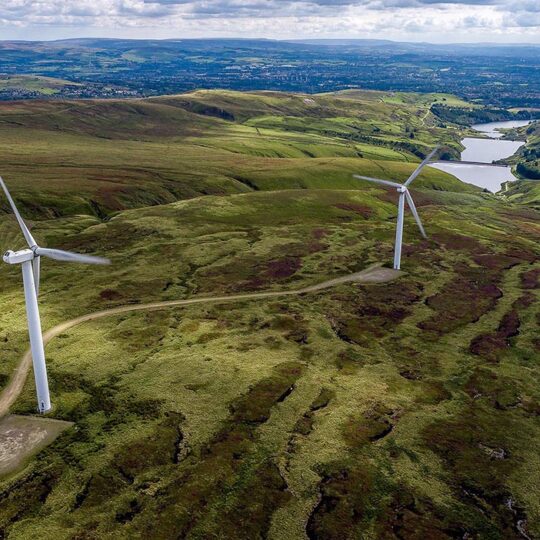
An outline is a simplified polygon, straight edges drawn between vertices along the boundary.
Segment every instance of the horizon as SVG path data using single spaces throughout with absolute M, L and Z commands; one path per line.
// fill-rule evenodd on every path
M 228 36 L 224 37 L 208 36 L 195 37 L 145 38 L 112 36 L 108 37 L 103 37 L 95 35 L 82 35 L 77 37 L 63 37 L 46 39 L 0 39 L 1 43 L 15 42 L 22 43 L 34 43 L 38 42 L 49 43 L 83 40 L 93 40 L 150 41 L 209 41 L 213 40 L 218 41 L 262 41 L 292 43 L 323 42 L 386 42 L 396 44 L 404 44 L 452 46 L 452 45 L 467 46 L 495 46 L 510 47 L 514 46 L 521 47 L 525 46 L 540 47 L 540 42 L 508 42 L 486 41 L 460 41 L 438 42 L 422 40 L 415 41 L 411 40 L 401 40 L 381 38 L 324 38 L 316 37 L 294 38 L 278 38 L 258 37 L 254 36 L 250 37 Z

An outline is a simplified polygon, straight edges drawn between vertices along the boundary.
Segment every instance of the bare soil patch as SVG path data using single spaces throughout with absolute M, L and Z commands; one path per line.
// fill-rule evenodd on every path
M 71 422 L 28 416 L 8 415 L 0 420 L 0 477 L 15 471 L 24 464 L 27 459 L 51 443 L 66 429 L 73 425 Z

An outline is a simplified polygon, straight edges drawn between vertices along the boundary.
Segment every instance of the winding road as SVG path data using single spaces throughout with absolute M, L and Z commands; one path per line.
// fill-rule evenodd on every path
M 294 290 L 259 292 L 222 296 L 198 297 L 189 299 L 155 302 L 143 304 L 132 304 L 95 312 L 78 317 L 62 323 L 50 329 L 42 335 L 45 346 L 55 337 L 69 329 L 82 323 L 106 317 L 129 312 L 159 310 L 171 307 L 210 303 L 223 303 L 255 299 L 259 299 L 306 294 L 316 292 L 350 282 L 373 283 L 387 282 L 396 278 L 400 273 L 399 271 L 382 267 L 378 263 L 362 271 L 338 278 L 333 279 L 314 285 Z M 9 382 L 0 395 L 0 417 L 5 416 L 22 391 L 32 362 L 31 350 L 27 350 L 21 360 Z

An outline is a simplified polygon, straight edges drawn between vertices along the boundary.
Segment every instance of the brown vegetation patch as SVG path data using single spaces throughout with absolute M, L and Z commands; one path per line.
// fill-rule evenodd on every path
M 203 449 L 197 461 L 162 490 L 159 501 L 151 499 L 132 523 L 132 534 L 155 538 L 183 538 L 198 524 L 210 502 L 222 497 L 224 492 L 238 493 L 237 505 L 229 512 L 227 519 L 231 526 L 245 518 L 246 506 L 253 504 L 252 509 L 255 513 L 250 524 L 250 533 L 255 537 L 262 537 L 274 510 L 288 498 L 283 481 L 277 478 L 275 466 L 270 461 L 259 468 L 259 476 L 252 470 L 249 476 L 254 479 L 249 491 L 245 489 L 240 473 L 248 464 L 246 460 L 256 439 L 256 428 L 267 420 L 273 406 L 290 393 L 296 381 L 302 374 L 304 366 L 297 362 L 286 362 L 275 367 L 271 376 L 258 382 L 244 395 L 231 403 L 231 414 L 224 426 Z M 155 515 L 160 515 L 159 535 L 155 528 Z M 259 494 L 252 502 L 248 500 L 250 491 Z M 272 490 L 266 493 L 268 486 Z
M 287 280 L 296 274 L 302 267 L 304 257 L 326 250 L 329 246 L 321 240 L 326 233 L 322 228 L 313 235 L 306 234 L 306 239 L 302 242 L 293 242 L 275 247 L 267 258 L 257 258 L 253 255 L 244 254 L 222 265 L 198 269 L 196 275 L 201 292 L 214 292 L 218 289 L 236 291 L 256 290 L 266 287 L 270 284 Z
M 500 337 L 496 334 L 484 334 L 474 337 L 470 344 L 469 351 L 473 354 L 482 357 L 492 362 L 496 362 L 500 355 L 500 351 L 507 347 L 507 341 L 502 337 Z
M 444 204 L 440 201 L 430 196 L 429 192 L 419 191 L 414 191 L 413 196 L 416 207 L 418 208 L 426 206 L 440 206 Z
M 412 306 L 420 300 L 423 287 L 420 283 L 412 282 L 402 282 L 398 283 L 388 283 L 366 287 L 358 287 L 356 295 L 337 295 L 333 298 L 339 301 L 341 309 L 328 316 L 337 337 L 350 344 L 365 345 L 370 343 L 374 337 L 383 337 L 411 313 Z
M 440 335 L 451 332 L 464 325 L 478 321 L 480 317 L 494 308 L 502 293 L 497 286 L 502 276 L 502 272 L 488 271 L 483 268 L 473 268 L 459 263 L 456 267 L 457 276 L 443 286 L 443 290 L 426 299 L 426 304 L 436 312 L 432 317 L 418 324 L 418 328 Z
M 431 235 L 431 238 L 440 244 L 445 246 L 448 250 L 462 250 L 473 254 L 486 253 L 487 247 L 473 237 L 447 232 L 440 232 Z
M 499 209 L 498 212 L 500 215 L 509 217 L 514 219 L 517 218 L 521 218 L 526 220 L 530 220 L 534 222 L 539 219 L 539 213 L 532 209 L 527 208 L 524 206 L 507 210 L 503 209 Z
M 505 410 L 519 405 L 521 400 L 519 390 L 514 382 L 505 377 L 499 376 L 490 369 L 478 367 L 474 370 L 465 386 L 465 390 L 470 397 L 475 400 L 486 400 L 492 406 L 501 410 Z
M 103 289 L 105 290 L 101 291 L 99 295 L 101 299 L 112 301 L 110 300 L 117 300 L 121 298 L 122 298 L 122 296 L 118 291 L 111 289 Z
M 518 312 L 514 308 L 504 315 L 500 322 L 498 329 L 492 333 L 488 333 L 477 336 L 471 341 L 469 348 L 471 353 L 482 357 L 489 361 L 494 362 L 498 361 L 502 352 L 510 346 L 510 339 L 519 334 L 520 323 L 521 324 Z
M 281 401 L 284 394 L 289 393 L 295 382 L 301 375 L 304 369 L 304 365 L 298 362 L 291 361 L 280 364 L 273 370 L 273 375 L 259 382 L 245 395 L 233 402 L 230 407 L 231 411 L 231 421 L 252 424 L 263 423 L 268 419 L 271 409 L 276 403 Z
M 296 273 L 302 267 L 302 260 L 298 257 L 285 257 L 283 258 L 271 261 L 267 265 L 265 275 L 269 280 L 276 280 L 288 278 Z
M 358 418 L 352 418 L 344 425 L 344 438 L 348 445 L 354 448 L 358 448 L 369 442 L 374 442 L 388 435 L 392 430 L 394 426 L 392 421 L 395 417 L 395 412 L 382 404 L 376 404 L 362 415 Z
M 180 426 L 183 421 L 183 416 L 177 413 L 169 413 L 163 420 L 158 423 L 152 435 L 142 438 L 122 447 L 104 469 L 91 477 L 77 498 L 76 507 L 101 505 L 108 499 L 118 495 L 128 485 L 133 483 L 137 477 L 143 473 L 158 467 L 177 462 L 177 457 L 179 452 L 178 443 L 182 441 L 183 437 Z
M 286 504 L 291 497 L 286 483 L 280 474 L 279 469 L 273 461 L 267 460 L 251 473 L 251 479 L 236 493 L 234 502 L 219 518 L 219 523 L 216 527 L 214 538 L 241 540 L 250 540 L 258 538 L 266 538 L 269 530 L 273 513 L 280 507 Z
M 3 539 L 8 537 L 8 529 L 11 524 L 33 516 L 37 515 L 45 502 L 57 481 L 61 475 L 61 465 L 59 464 L 40 471 L 31 472 L 7 487 L 0 492 L 0 535 Z
M 323 388 L 316 399 L 312 403 L 309 408 L 297 422 L 293 430 L 294 433 L 304 435 L 309 435 L 313 429 L 314 415 L 318 410 L 324 409 L 335 396 L 335 392 L 332 390 L 327 388 Z
M 298 312 L 294 314 L 284 314 L 276 315 L 271 321 L 265 322 L 259 326 L 260 329 L 269 328 L 283 332 L 285 339 L 301 344 L 306 344 L 308 340 L 308 329 L 303 318 Z
M 540 268 L 537 268 L 521 273 L 521 287 L 524 289 L 536 289 L 540 288 Z
M 337 463 L 325 467 L 322 473 L 322 480 L 320 486 L 320 500 L 309 517 L 306 527 L 307 536 L 311 540 L 342 540 L 351 537 L 351 533 L 358 530 L 361 522 L 366 519 L 373 510 L 372 493 L 375 481 L 373 468 L 365 461 L 352 467 Z
M 460 523 L 459 517 L 451 519 L 436 508 L 430 500 L 413 495 L 406 486 L 398 486 L 395 493 L 386 510 L 379 519 L 379 531 L 377 537 L 381 540 L 431 540 L 462 539 L 470 538 L 467 532 Z
M 503 270 L 507 270 L 523 262 L 520 259 L 504 254 L 487 253 L 474 256 L 473 259 L 475 263 L 489 270 L 493 270 L 498 271 Z
M 499 335 L 503 336 L 507 339 L 518 335 L 520 326 L 520 319 L 518 313 L 514 308 L 504 315 L 499 325 L 498 330 Z
M 525 247 L 517 245 L 507 248 L 505 254 L 509 257 L 515 258 L 521 261 L 526 262 L 530 264 L 538 260 L 538 256 L 536 253 Z
M 528 308 L 536 302 L 536 298 L 533 293 L 527 292 L 518 298 L 512 305 L 513 308 L 519 310 Z
M 329 233 L 327 229 L 319 228 L 315 228 L 317 229 L 313 229 L 312 234 L 311 232 L 312 236 L 315 240 L 321 240 L 327 236 L 328 236 L 328 232 Z
M 363 218 L 367 219 L 373 215 L 373 209 L 368 206 L 356 203 L 340 203 L 333 205 L 337 208 L 357 214 L 361 215 Z
M 440 457 L 450 473 L 449 478 L 455 495 L 468 511 L 462 514 L 463 526 L 468 531 L 471 537 L 512 539 L 520 537 L 519 523 L 525 523 L 525 516 L 515 503 L 506 481 L 515 467 L 514 461 L 508 451 L 515 429 L 511 430 L 511 421 L 502 416 L 504 413 L 491 409 L 487 412 L 478 407 L 472 406 L 458 418 L 434 423 L 424 429 L 424 438 L 426 445 Z

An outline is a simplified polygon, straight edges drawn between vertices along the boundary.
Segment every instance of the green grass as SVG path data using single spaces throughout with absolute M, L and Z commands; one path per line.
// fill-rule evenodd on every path
M 0 532 L 10 539 L 25 539 L 45 531 L 53 538 L 269 538 L 273 540 L 368 538 L 519 538 L 518 520 L 533 538 L 540 533 L 540 508 L 537 497 L 540 394 L 538 388 L 538 292 L 540 231 L 537 211 L 485 194 L 435 170 L 423 174 L 413 193 L 430 238 L 424 241 L 407 214 L 402 274 L 396 282 L 366 285 L 350 284 L 310 295 L 123 314 L 76 326 L 49 343 L 47 354 L 55 416 L 76 424 L 15 475 L 0 481 Z M 88 267 L 44 261 L 40 305 L 45 328 L 84 313 L 124 304 L 254 291 L 294 289 L 391 261 L 396 209 L 396 193 L 350 180 L 353 172 L 402 179 L 415 167 L 411 153 L 398 161 L 395 147 L 373 145 L 371 160 L 337 154 L 349 148 L 341 137 L 259 128 L 202 114 L 200 135 L 186 128 L 196 114 L 176 105 L 186 123 L 173 128 L 190 134 L 147 136 L 156 119 L 149 104 L 134 113 L 125 103 L 121 112 L 133 129 L 128 136 L 102 140 L 94 131 L 109 120 L 90 115 L 84 134 L 74 119 L 81 111 L 73 104 L 60 130 L 16 128 L 11 139 L 2 131 L 13 192 L 33 218 L 32 231 L 41 244 L 109 256 L 112 267 Z M 19 268 L 0 267 L 1 326 L 0 383 L 4 385 L 27 343 Z M 242 96 L 201 92 L 196 99 L 243 115 L 256 105 L 267 118 L 267 109 L 302 107 L 298 97 L 267 93 Z M 22 243 L 11 215 L 0 219 L 0 249 L 14 248 Z M 35 397 L 31 376 L 14 408 L 21 414 L 33 413 Z M 317 141 L 312 151 L 332 153 L 315 157 L 291 155 L 309 147 L 309 140 Z M 111 219 L 100 219 L 90 199 Z M 85 103 L 94 113 L 102 105 Z
M 412 170 L 419 158 L 412 152 L 425 153 L 439 140 L 458 151 L 459 132 L 437 128 L 428 108 L 422 104 L 397 105 L 335 95 L 312 96 L 310 103 L 303 96 L 272 93 L 245 94 L 234 92 L 200 91 L 182 95 L 141 100 L 52 102 L 25 102 L 0 104 L 0 141 L 4 150 L 0 162 L 3 175 L 27 213 L 36 217 L 53 217 L 51 209 L 64 215 L 93 213 L 99 217 L 127 208 L 166 203 L 207 194 L 230 194 L 256 189 L 278 189 L 300 187 L 354 187 L 351 173 L 380 175 L 401 180 Z M 443 172 L 424 171 L 423 178 L 441 189 L 462 191 L 467 188 Z
M 366 537 L 377 537 L 393 523 L 393 509 L 405 493 L 413 505 L 410 520 L 422 512 L 422 526 L 434 536 L 453 526 L 505 538 L 509 521 L 492 497 L 512 497 L 527 515 L 530 531 L 535 531 L 538 513 L 531 490 L 535 458 L 527 449 L 539 436 L 532 413 L 540 398 L 530 375 L 534 362 L 534 304 L 520 308 L 521 333 L 495 364 L 467 351 L 471 339 L 497 326 L 508 305 L 524 293 L 520 276 L 538 254 L 537 237 L 522 238 L 531 218 L 521 216 L 520 210 L 477 195 L 448 197 L 444 192 L 416 192 L 432 241 L 423 243 L 408 218 L 404 267 L 408 272 L 396 283 L 367 286 L 346 286 L 314 296 L 283 301 L 263 301 L 123 315 L 77 327 L 49 345 L 48 354 L 56 417 L 75 421 L 78 427 L 41 454 L 17 480 L 4 483 L 9 503 L 0 515 L 12 538 L 24 538 L 43 525 L 65 538 L 86 530 L 99 537 L 127 537 L 152 534 L 157 538 L 180 534 L 199 539 L 220 531 L 228 538 L 268 534 L 279 539 L 290 525 L 298 538 L 304 525 L 320 538 L 363 530 Z M 227 197 L 212 197 L 123 212 L 104 224 L 81 218 L 39 223 L 34 232 L 47 243 L 111 255 L 115 264 L 109 270 L 44 263 L 42 304 L 46 325 L 92 310 L 124 303 L 206 294 L 302 286 L 390 259 L 395 207 L 384 190 L 370 189 L 362 192 L 322 190 L 249 193 Z M 450 281 L 460 278 L 462 263 L 483 274 L 504 293 L 493 305 L 491 289 L 474 288 L 465 306 L 461 302 L 464 286 L 444 303 L 453 320 L 450 328 L 437 313 L 437 303 L 425 300 L 447 292 Z M 5 326 L 11 341 L 22 297 L 15 270 L 3 268 L 3 297 L 15 303 Z M 461 495 L 459 482 L 471 482 L 485 492 L 487 511 Z M 34 393 L 30 379 L 15 410 L 24 413 L 33 410 Z M 485 478 L 463 463 L 445 462 L 454 451 L 466 451 Z M 488 459 L 483 446 L 510 452 L 501 467 Z M 274 379 L 287 361 L 302 367 L 293 379 Z M 479 384 L 491 384 L 480 401 L 467 391 Z M 331 388 L 336 395 L 317 406 L 323 388 Z M 473 439 L 451 439 L 455 424 Z M 511 400 L 496 396 L 510 384 L 516 397 Z M 19 351 L 4 352 L 4 366 L 12 365 Z M 238 424 L 238 410 L 258 420 Z M 324 502 L 336 491 L 341 494 L 338 505 Z M 15 340 L 24 346 L 25 334 L 20 327 Z M 469 316 L 471 302 L 480 309 L 472 320 Z M 523 467 L 528 467 L 528 482 L 521 483 Z M 157 529 L 154 519 L 158 511 L 164 516 Z M 359 517 L 351 521 L 343 517 L 351 511 Z M 461 239 L 457 231 L 471 235 L 474 240 Z M 247 504 L 253 520 L 244 521 Z M 462 425 L 463 414 L 476 420 Z M 323 497 L 313 510 L 319 490 Z M 516 398 L 525 405 L 513 408 Z
M 18 89 L 26 91 L 33 91 L 44 96 L 50 96 L 58 93 L 63 88 L 67 86 L 75 87 L 81 85 L 78 83 L 50 77 L 27 75 L 0 75 L 0 90 L 5 89 Z

